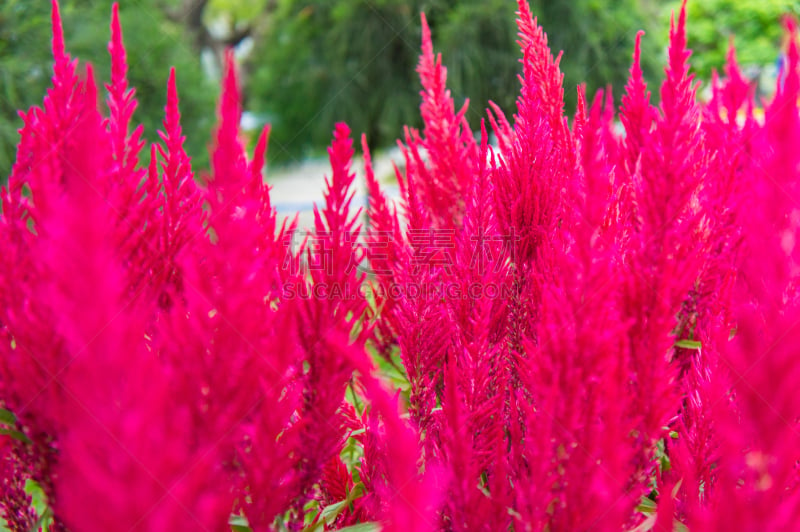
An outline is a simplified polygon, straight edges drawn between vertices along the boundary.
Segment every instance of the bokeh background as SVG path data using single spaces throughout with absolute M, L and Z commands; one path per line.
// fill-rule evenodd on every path
M 139 106 L 136 117 L 145 125 L 145 138 L 155 140 L 162 116 L 169 67 L 175 65 L 189 151 L 198 170 L 206 166 L 222 57 L 226 48 L 233 47 L 240 62 L 246 111 L 242 127 L 253 133 L 268 121 L 273 125 L 269 164 L 295 163 L 323 154 L 335 122 L 345 120 L 356 133 L 366 132 L 373 150 L 392 147 L 405 125 L 418 126 L 419 88 L 415 72 L 420 40 L 420 11 L 426 11 L 436 48 L 448 68 L 448 83 L 458 104 L 470 98 L 469 120 L 476 127 L 490 98 L 510 114 L 518 91 L 519 53 L 515 45 L 514 0 L 120 0 L 120 12 L 129 59 L 131 83 L 136 87 Z M 547 31 L 553 51 L 562 50 L 567 108 L 574 109 L 577 83 L 585 81 L 589 94 L 611 83 L 617 102 L 624 86 L 636 31 L 644 28 L 643 67 L 651 88 L 660 82 L 670 13 L 679 2 L 662 0 L 532 0 L 531 8 Z M 689 27 L 693 69 L 705 87 L 714 69 L 722 67 L 730 39 L 735 35 L 740 62 L 758 86 L 770 87 L 781 48 L 781 15 L 800 12 L 800 0 L 689 0 Z M 50 2 L 46 0 L 1 0 L 0 5 L 0 183 L 8 178 L 21 123 L 16 111 L 41 103 L 50 75 Z M 60 0 L 68 51 L 82 61 L 91 61 L 102 81 L 108 78 L 109 60 L 106 48 L 112 0 Z

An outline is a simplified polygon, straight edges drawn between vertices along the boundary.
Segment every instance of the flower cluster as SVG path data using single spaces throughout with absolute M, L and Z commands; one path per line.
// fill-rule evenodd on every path
M 24 112 L 16 162 L 0 197 L 0 510 L 10 530 L 328 530 L 355 526 L 386 530 L 668 530 L 685 525 L 694 530 L 788 530 L 800 517 L 800 404 L 794 392 L 800 383 L 800 232 L 800 111 L 800 57 L 794 20 L 785 20 L 790 45 L 775 95 L 757 120 L 753 93 L 731 50 L 722 76 L 714 76 L 709 102 L 701 102 L 689 66 L 685 3 L 671 25 L 668 61 L 656 106 L 639 66 L 640 33 L 619 113 L 609 88 L 589 100 L 580 86 L 576 114 L 565 116 L 560 64 L 525 0 L 518 0 L 521 92 L 512 118 L 492 103 L 477 132 L 454 103 L 424 15 L 420 63 L 423 129 L 403 131 L 399 202 L 389 201 L 374 173 L 365 137 L 361 139 L 368 197 L 365 229 L 355 205 L 355 150 L 348 126 L 337 123 L 328 153 L 331 169 L 310 233 L 301 239 L 296 220 L 279 220 L 263 174 L 270 128 L 263 130 L 250 157 L 240 137 L 241 96 L 232 52 L 226 58 L 209 173 L 196 176 L 183 146 L 176 73 L 169 76 L 161 141 L 150 146 L 150 165 L 141 165 L 142 128 L 131 125 L 136 107 L 116 5 L 110 26 L 111 81 L 105 85 L 103 112 L 91 65 L 81 69 L 65 50 L 57 3 L 53 0 L 53 83 L 41 106 Z M 31 486 L 42 492 L 46 509 L 36 508 Z

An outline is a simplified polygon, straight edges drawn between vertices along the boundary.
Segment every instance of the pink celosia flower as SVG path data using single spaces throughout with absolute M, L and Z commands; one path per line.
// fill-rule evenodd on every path
M 100 113 L 91 66 L 81 76 L 64 48 L 57 3 L 53 4 L 54 81 L 41 106 L 24 114 L 15 168 L 0 195 L 0 404 L 16 413 L 19 442 L 0 436 L 1 506 L 11 529 L 28 531 L 37 519 L 22 484 L 30 478 L 41 485 L 54 516 L 50 530 L 183 529 L 227 530 L 230 512 L 243 514 L 254 531 L 379 522 L 383 530 L 614 530 L 644 526 L 670 530 L 677 519 L 695 529 L 788 529 L 800 517 L 796 343 L 798 252 L 797 193 L 800 77 L 795 23 L 787 19 L 788 61 L 762 125 L 754 117 L 752 92 L 730 53 L 724 81 L 714 78 L 711 102 L 700 104 L 688 65 L 685 3 L 671 27 L 668 65 L 658 107 L 652 106 L 640 66 L 640 33 L 620 114 L 625 136 L 617 135 L 610 87 L 588 102 L 581 86 L 572 128 L 564 113 L 562 74 L 527 3 L 519 0 L 518 20 L 522 87 L 512 125 L 494 103 L 488 118 L 499 145 L 493 150 L 483 122 L 479 142 L 453 101 L 424 16 L 420 62 L 423 132 L 406 129 L 399 212 L 378 185 L 363 136 L 369 224 L 364 241 L 354 198 L 353 142 L 346 124 L 335 125 L 323 203 L 314 209 L 314 229 L 295 250 L 296 221 L 279 223 L 263 173 L 269 129 L 264 128 L 249 159 L 238 130 L 243 106 L 232 52 L 227 53 L 210 168 L 198 183 L 184 148 L 175 71 L 168 80 L 164 126 L 146 169 L 139 164 L 143 131 L 134 124 L 135 94 L 129 86 L 118 8 L 112 8 L 107 117 Z M 409 386 L 390 390 L 368 354 L 371 345 Z M 657 499 L 658 511 L 646 521 L 635 505 L 646 494 Z

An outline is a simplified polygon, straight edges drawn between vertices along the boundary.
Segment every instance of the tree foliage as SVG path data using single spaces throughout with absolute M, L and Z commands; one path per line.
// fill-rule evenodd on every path
M 519 54 L 513 21 L 517 3 L 510 0 L 287 0 L 279 5 L 265 37 L 251 56 L 248 68 L 251 76 L 247 92 L 249 106 L 264 113 L 273 124 L 274 156 L 294 157 L 315 146 L 323 146 L 335 121 L 347 119 L 355 131 L 366 131 L 371 145 L 389 145 L 402 134 L 402 124 L 418 125 L 419 90 L 415 70 L 420 33 L 419 12 L 426 12 L 434 38 L 448 68 L 448 83 L 458 103 L 468 97 L 472 103 L 467 117 L 474 125 L 491 97 L 502 109 L 511 110 L 518 90 Z M 636 31 L 647 27 L 647 20 L 637 0 L 611 3 L 597 0 L 541 1 L 532 3 L 533 12 L 544 26 L 551 28 L 551 45 L 554 50 L 564 50 L 565 95 L 568 109 L 574 109 L 577 83 L 585 81 L 590 92 L 612 82 L 621 90 L 628 69 Z M 644 70 L 652 75 L 657 39 L 648 39 L 652 48 L 644 54 Z
M 738 61 L 744 66 L 763 66 L 775 63 L 781 44 L 782 31 L 779 22 L 782 15 L 789 13 L 800 14 L 800 3 L 796 0 L 702 0 L 688 3 L 688 17 L 691 23 L 688 27 L 689 46 L 693 50 L 692 69 L 702 78 L 708 80 L 713 69 L 717 69 L 724 64 L 730 39 L 735 38 Z M 668 7 L 675 8 L 680 2 L 671 2 Z
M 624 0 L 616 2 L 601 0 L 537 0 L 531 3 L 531 9 L 541 25 L 549 29 L 548 33 L 550 48 L 556 53 L 563 50 L 563 56 L 560 66 L 564 76 L 565 99 L 568 108 L 573 109 L 577 100 L 575 88 L 579 83 L 586 82 L 587 94 L 592 95 L 596 90 L 611 85 L 618 104 L 628 75 L 636 33 L 643 29 L 647 36 L 642 41 L 641 66 L 646 77 L 655 81 L 661 76 L 662 51 L 668 39 L 662 28 L 663 24 L 654 24 L 653 10 L 648 8 L 639 0 Z

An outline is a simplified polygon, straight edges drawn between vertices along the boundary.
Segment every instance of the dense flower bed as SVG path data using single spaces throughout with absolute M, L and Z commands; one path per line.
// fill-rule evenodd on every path
M 140 167 L 141 129 L 131 125 L 137 101 L 126 80 L 127 65 L 116 8 L 111 23 L 112 78 L 104 94 L 108 113 L 98 111 L 98 90 L 89 65 L 82 71 L 65 51 L 57 5 L 53 4 L 54 81 L 41 107 L 25 112 L 16 163 L 1 198 L 0 252 L 0 506 L 11 530 L 259 530 L 506 530 L 790 530 L 800 517 L 798 480 L 800 399 L 800 310 L 797 299 L 800 152 L 799 75 L 795 24 L 785 22 L 792 37 L 775 96 L 757 122 L 750 87 L 737 68 L 734 50 L 707 103 L 699 103 L 689 70 L 684 8 L 673 23 L 660 104 L 654 107 L 639 65 L 639 34 L 619 116 L 625 135 L 615 132 L 616 111 L 608 91 L 588 102 L 581 87 L 575 117 L 565 117 L 559 64 L 524 0 L 519 0 L 518 26 L 523 69 L 516 113 L 509 121 L 495 105 L 476 133 L 454 106 L 424 18 L 421 62 L 423 131 L 404 131 L 400 203 L 396 208 L 381 191 L 362 138 L 369 199 L 366 230 L 352 205 L 354 144 L 344 123 L 334 130 L 324 204 L 316 210 L 313 231 L 298 241 L 296 223 L 278 220 L 263 176 L 268 128 L 248 159 L 239 138 L 240 104 L 233 55 L 228 55 L 209 175 L 196 179 L 184 150 L 174 71 L 169 80 L 161 144 L 150 146 L 151 165 Z M 33 510 L 30 492 L 39 486 L 48 508 Z

